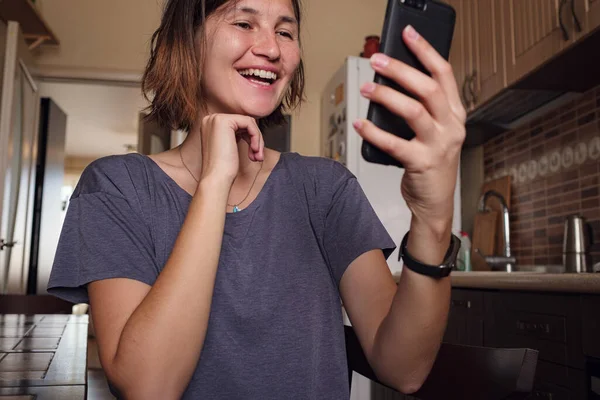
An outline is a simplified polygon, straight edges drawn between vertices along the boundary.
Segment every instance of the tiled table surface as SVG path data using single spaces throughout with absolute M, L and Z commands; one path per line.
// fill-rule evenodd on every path
M 34 315 L 28 316 L 11 314 L 9 315 L 0 315 L 0 400 L 16 400 L 85 399 L 86 389 L 86 379 L 88 316 L 62 315 Z

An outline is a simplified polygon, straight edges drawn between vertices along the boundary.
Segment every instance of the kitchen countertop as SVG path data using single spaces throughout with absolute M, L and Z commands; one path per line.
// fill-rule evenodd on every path
M 600 294 L 600 273 L 583 273 L 579 274 L 571 273 L 515 272 L 465 272 L 453 271 L 451 275 L 453 288 L 496 289 L 522 291 L 539 291 L 550 292 L 579 293 Z M 394 274 L 395 281 L 399 280 L 399 274 Z

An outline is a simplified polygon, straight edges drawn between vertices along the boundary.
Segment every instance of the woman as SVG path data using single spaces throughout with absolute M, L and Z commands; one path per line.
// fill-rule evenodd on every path
M 102 365 L 115 392 L 128 399 L 340 399 L 349 397 L 340 297 L 377 377 L 404 392 L 415 392 L 426 378 L 437 353 L 446 322 L 450 290 L 449 278 L 434 278 L 406 269 L 396 286 L 384 259 L 395 247 L 354 178 L 344 167 L 330 160 L 280 153 L 264 148 L 259 126 L 279 120 L 283 105 L 292 108 L 303 98 L 303 70 L 300 54 L 300 0 L 168 0 L 160 27 L 154 35 L 152 53 L 144 78 L 144 90 L 152 95 L 151 116 L 165 124 L 190 131 L 184 143 L 178 148 L 148 157 L 136 154 L 100 159 L 87 168 L 71 200 L 49 285 L 49 292 L 72 301 L 90 302 Z M 453 196 L 465 117 L 450 67 L 413 29 L 404 33 L 408 45 L 432 73 L 432 78 L 379 54 L 372 58 L 373 67 L 419 96 L 420 102 L 387 88 L 366 84 L 361 93 L 405 118 L 418 135 L 410 143 L 391 136 L 365 121 L 356 121 L 355 128 L 365 138 L 393 155 L 407 167 L 400 189 L 413 215 L 406 252 L 423 264 L 439 265 L 450 246 Z

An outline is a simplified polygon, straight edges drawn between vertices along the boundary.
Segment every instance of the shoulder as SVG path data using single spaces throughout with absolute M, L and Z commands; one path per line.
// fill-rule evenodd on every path
M 329 158 L 312 156 L 304 156 L 297 153 L 288 153 L 286 158 L 295 167 L 295 171 L 306 174 L 316 183 L 323 185 L 333 185 L 338 182 L 354 178 L 354 176 L 345 166 L 338 162 Z
M 301 182 L 300 186 L 305 196 L 319 206 L 320 209 L 327 210 L 334 201 L 345 192 L 348 187 L 358 186 L 356 178 L 345 166 L 334 160 L 322 157 L 308 156 L 303 156 L 296 153 L 288 153 L 286 159 L 288 166 L 289 173 L 293 180 Z
M 94 161 L 86 167 L 74 192 L 72 197 L 77 197 L 84 194 L 103 193 L 120 197 L 126 198 L 130 196 L 132 191 L 136 191 L 141 186 L 147 186 L 148 176 L 148 162 L 143 155 L 132 153 L 133 154 L 118 155 L 103 157 Z

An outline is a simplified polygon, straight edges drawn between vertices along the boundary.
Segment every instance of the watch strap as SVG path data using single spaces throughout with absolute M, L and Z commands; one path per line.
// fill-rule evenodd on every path
M 412 257 L 408 252 L 406 247 L 408 242 L 409 232 L 407 232 L 403 239 L 400 247 L 398 260 L 402 259 L 404 266 L 413 271 L 420 274 L 437 278 L 442 278 L 448 276 L 455 267 L 457 255 L 461 245 L 460 239 L 452 233 L 451 238 L 450 245 L 444 257 L 443 262 L 439 265 L 430 265 L 422 263 Z

